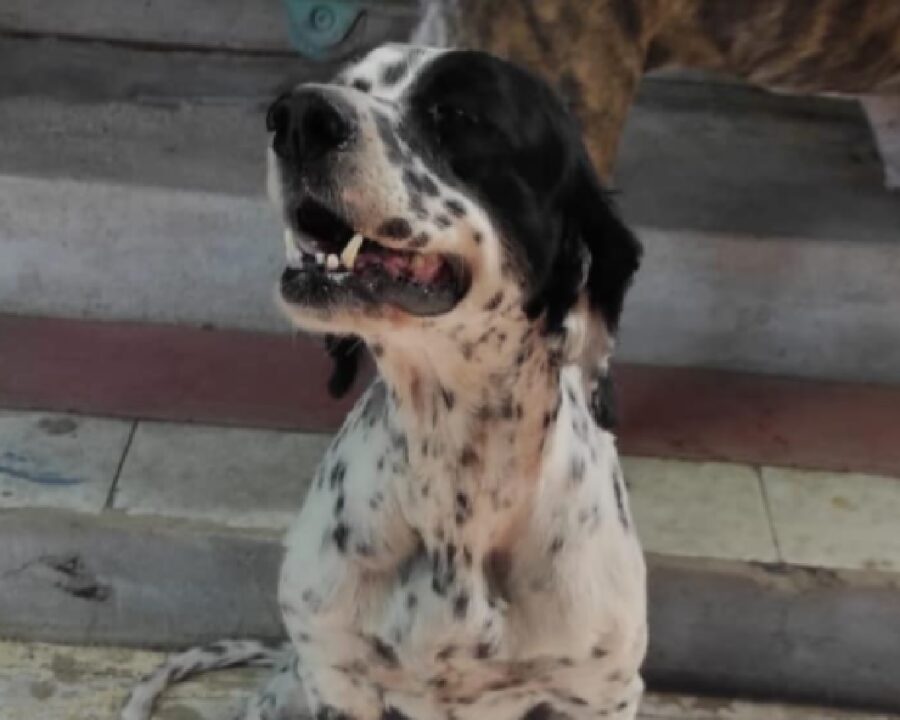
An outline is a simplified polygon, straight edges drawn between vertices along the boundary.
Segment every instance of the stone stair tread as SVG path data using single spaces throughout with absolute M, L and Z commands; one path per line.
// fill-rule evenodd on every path
M 163 659 L 159 653 L 123 648 L 98 648 L 37 644 L 8 643 L 0 641 L 0 695 L 5 699 L 0 708 L 0 720 L 35 718 L 42 720 L 95 720 L 113 717 L 133 682 Z M 897 720 L 897 716 L 820 707 L 756 703 L 730 698 L 648 693 L 644 699 L 638 720 Z M 154 717 L 158 720 L 220 720 L 229 715 L 265 677 L 266 670 L 230 670 L 207 674 L 169 689 L 164 695 Z

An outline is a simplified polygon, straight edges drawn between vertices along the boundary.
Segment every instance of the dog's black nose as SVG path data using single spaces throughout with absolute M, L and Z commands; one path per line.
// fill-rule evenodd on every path
M 318 158 L 343 146 L 349 141 L 353 133 L 353 126 L 348 118 L 348 111 L 338 105 L 336 101 L 327 97 L 321 90 L 311 88 L 281 96 L 271 106 L 267 114 L 266 124 L 269 131 L 274 133 L 273 150 L 281 158 L 287 161 L 302 161 Z

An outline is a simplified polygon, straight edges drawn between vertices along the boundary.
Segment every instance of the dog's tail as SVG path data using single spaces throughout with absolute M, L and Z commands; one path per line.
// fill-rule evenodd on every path
M 213 670 L 245 666 L 271 667 L 286 661 L 292 648 L 288 641 L 275 646 L 257 641 L 225 640 L 171 655 L 155 670 L 139 681 L 128 697 L 119 715 L 119 720 L 149 720 L 156 700 L 169 685 L 183 681 L 195 675 Z

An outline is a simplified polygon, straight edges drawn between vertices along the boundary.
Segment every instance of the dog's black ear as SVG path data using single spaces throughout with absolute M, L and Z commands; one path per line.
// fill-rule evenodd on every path
M 546 327 L 551 332 L 560 330 L 569 314 L 584 294 L 593 320 L 602 322 L 605 332 L 612 336 L 617 329 L 626 292 L 640 263 L 642 247 L 636 238 L 621 220 L 608 193 L 603 187 L 584 151 L 571 171 L 559 193 L 556 214 L 558 218 L 554 233 L 559 240 L 546 283 L 525 307 L 531 317 L 546 311 Z
M 585 156 L 576 174 L 569 211 L 574 219 L 582 246 L 588 251 L 590 264 L 584 288 L 591 311 L 600 315 L 608 333 L 612 335 L 617 330 L 623 306 L 625 295 L 640 264 L 643 248 L 637 239 L 621 220 L 612 202 L 608 192 L 604 190 L 593 168 Z
M 642 246 L 621 219 L 584 152 L 561 196 L 563 224 L 562 239 L 552 281 L 555 287 L 548 305 L 548 327 L 567 326 L 567 334 L 579 336 L 566 338 L 576 356 L 569 358 L 579 363 L 595 420 L 604 428 L 612 429 L 616 423 L 614 387 L 609 377 L 609 356 L 622 311 L 625 296 L 641 260 Z
M 326 335 L 325 340 L 327 351 L 333 362 L 333 368 L 328 383 L 328 391 L 333 398 L 342 398 L 352 386 L 357 375 L 364 346 L 362 341 L 354 336 L 348 336 Z

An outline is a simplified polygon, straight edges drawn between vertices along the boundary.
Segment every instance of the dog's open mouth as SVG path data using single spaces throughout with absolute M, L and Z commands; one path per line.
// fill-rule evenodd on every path
M 284 299 L 293 304 L 318 307 L 353 302 L 369 305 L 388 303 L 414 315 L 437 315 L 451 310 L 466 293 L 469 283 L 467 268 L 460 258 L 448 255 L 394 249 L 362 235 L 328 207 L 312 199 L 306 199 L 299 206 L 292 217 L 294 228 L 285 231 L 285 238 L 288 263 L 281 280 L 281 292 Z

